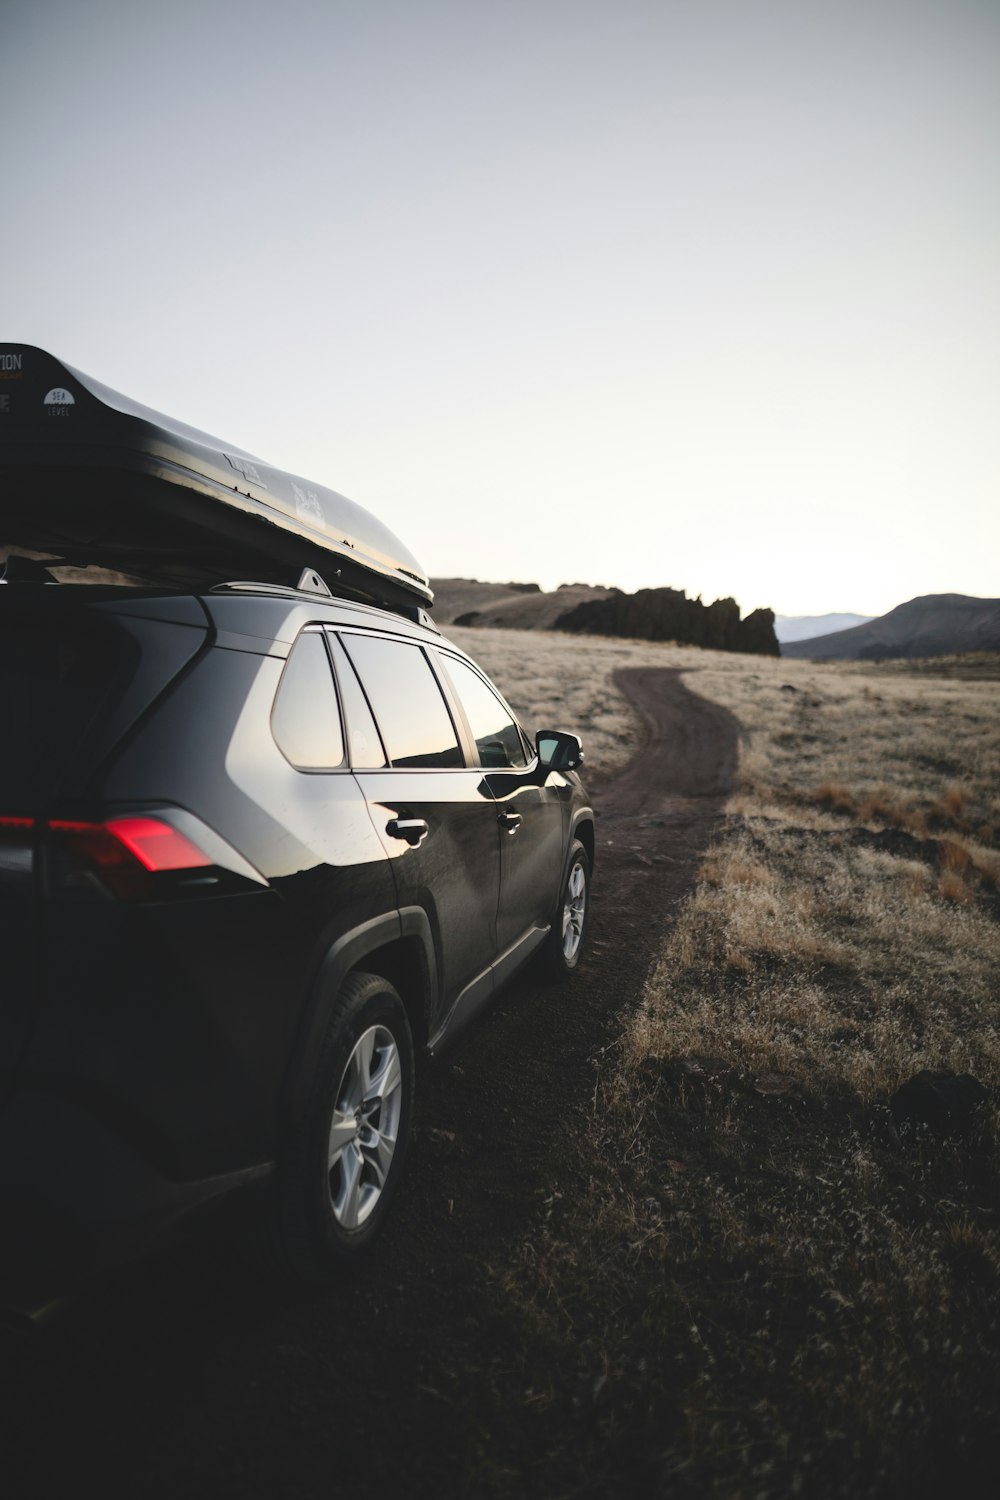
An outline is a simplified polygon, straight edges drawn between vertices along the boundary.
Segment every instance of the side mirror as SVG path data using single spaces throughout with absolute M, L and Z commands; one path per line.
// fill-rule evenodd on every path
M 540 764 L 545 770 L 568 771 L 577 769 L 583 762 L 584 757 L 580 739 L 575 734 L 554 730 L 540 730 L 535 736 L 535 744 Z

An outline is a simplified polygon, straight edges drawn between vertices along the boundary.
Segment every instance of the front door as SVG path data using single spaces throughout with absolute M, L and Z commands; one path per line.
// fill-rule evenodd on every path
M 445 651 L 437 653 L 465 714 L 489 791 L 494 796 L 501 835 L 501 884 L 497 923 L 498 952 L 500 956 L 523 941 L 532 945 L 552 922 L 558 899 L 572 789 L 561 775 L 529 765 L 523 738 L 509 710 L 487 681 L 467 662 Z

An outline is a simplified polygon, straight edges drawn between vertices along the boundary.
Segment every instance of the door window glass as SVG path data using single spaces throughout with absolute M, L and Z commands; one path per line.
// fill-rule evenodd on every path
M 491 689 L 473 669 L 459 659 L 443 655 L 438 658 L 444 662 L 448 675 L 467 716 L 478 750 L 480 763 L 484 768 L 525 767 L 526 761 L 521 735 L 509 712 Z
M 377 720 L 390 762 L 395 767 L 445 768 L 463 766 L 463 760 L 452 720 L 430 665 L 418 645 L 378 637 L 349 634 L 343 637 L 343 644 L 356 667 Z
M 353 667 L 337 636 L 328 631 L 328 641 L 331 649 L 346 721 L 350 764 L 356 769 L 377 769 L 386 766 L 386 758 L 372 714 Z
M 344 763 L 344 747 L 338 703 L 328 656 L 322 635 L 314 630 L 301 633 L 288 656 L 279 684 L 271 716 L 272 733 L 284 756 L 298 769 L 332 769 Z

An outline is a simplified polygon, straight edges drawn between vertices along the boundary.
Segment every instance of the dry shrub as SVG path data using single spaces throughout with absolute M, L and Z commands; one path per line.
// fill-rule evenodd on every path
M 910 833 L 915 837 L 921 839 L 928 837 L 929 831 L 926 815 L 923 811 L 915 808 L 903 808 L 899 813 L 896 826 Z
M 854 795 L 845 787 L 836 783 L 824 782 L 813 793 L 814 799 L 822 805 L 829 807 L 838 812 L 853 813 L 856 805 Z
M 926 866 L 912 862 L 904 862 L 904 871 L 903 878 L 905 891 L 912 899 L 918 899 L 926 897 L 930 882 L 930 875 Z
M 886 788 L 859 793 L 855 800 L 855 817 L 860 824 L 874 823 L 903 830 L 918 838 L 928 837 L 927 812 L 918 806 L 910 805 L 896 796 Z
M 939 861 L 944 870 L 964 876 L 972 864 L 972 859 L 967 849 L 953 840 L 947 839 L 941 839 L 939 846 Z
M 772 871 L 762 862 L 741 857 L 729 860 L 726 864 L 724 872 L 719 872 L 716 865 L 717 883 L 724 877 L 731 885 L 773 885 L 775 877 Z
M 960 874 L 949 871 L 945 871 L 940 877 L 938 884 L 938 888 L 942 897 L 947 901 L 964 905 L 970 904 L 974 898 L 972 891 Z
M 734 972 L 744 974 L 752 973 L 754 969 L 753 959 L 746 953 L 732 946 L 727 946 L 724 955 L 724 963 L 726 968 Z
M 978 1255 L 991 1266 L 994 1274 L 1000 1274 L 1000 1257 L 994 1238 L 977 1225 L 966 1221 L 960 1221 L 949 1224 L 947 1230 L 948 1238 L 953 1246 L 962 1251 Z
M 904 812 L 886 790 L 880 789 L 862 795 L 857 801 L 857 817 L 859 822 L 864 823 L 879 821 L 890 825 L 899 826 L 899 821 Z
M 953 819 L 959 819 L 964 815 L 966 806 L 966 798 L 963 789 L 956 786 L 948 789 L 944 794 L 942 801 L 944 809 Z

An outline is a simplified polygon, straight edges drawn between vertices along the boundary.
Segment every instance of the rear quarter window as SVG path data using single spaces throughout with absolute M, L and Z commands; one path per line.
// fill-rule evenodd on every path
M 272 734 L 283 755 L 298 770 L 327 770 L 340 768 L 344 763 L 344 746 L 339 707 L 329 658 L 323 636 L 319 631 L 304 631 L 296 640 L 289 654 L 279 682 L 271 714 Z

